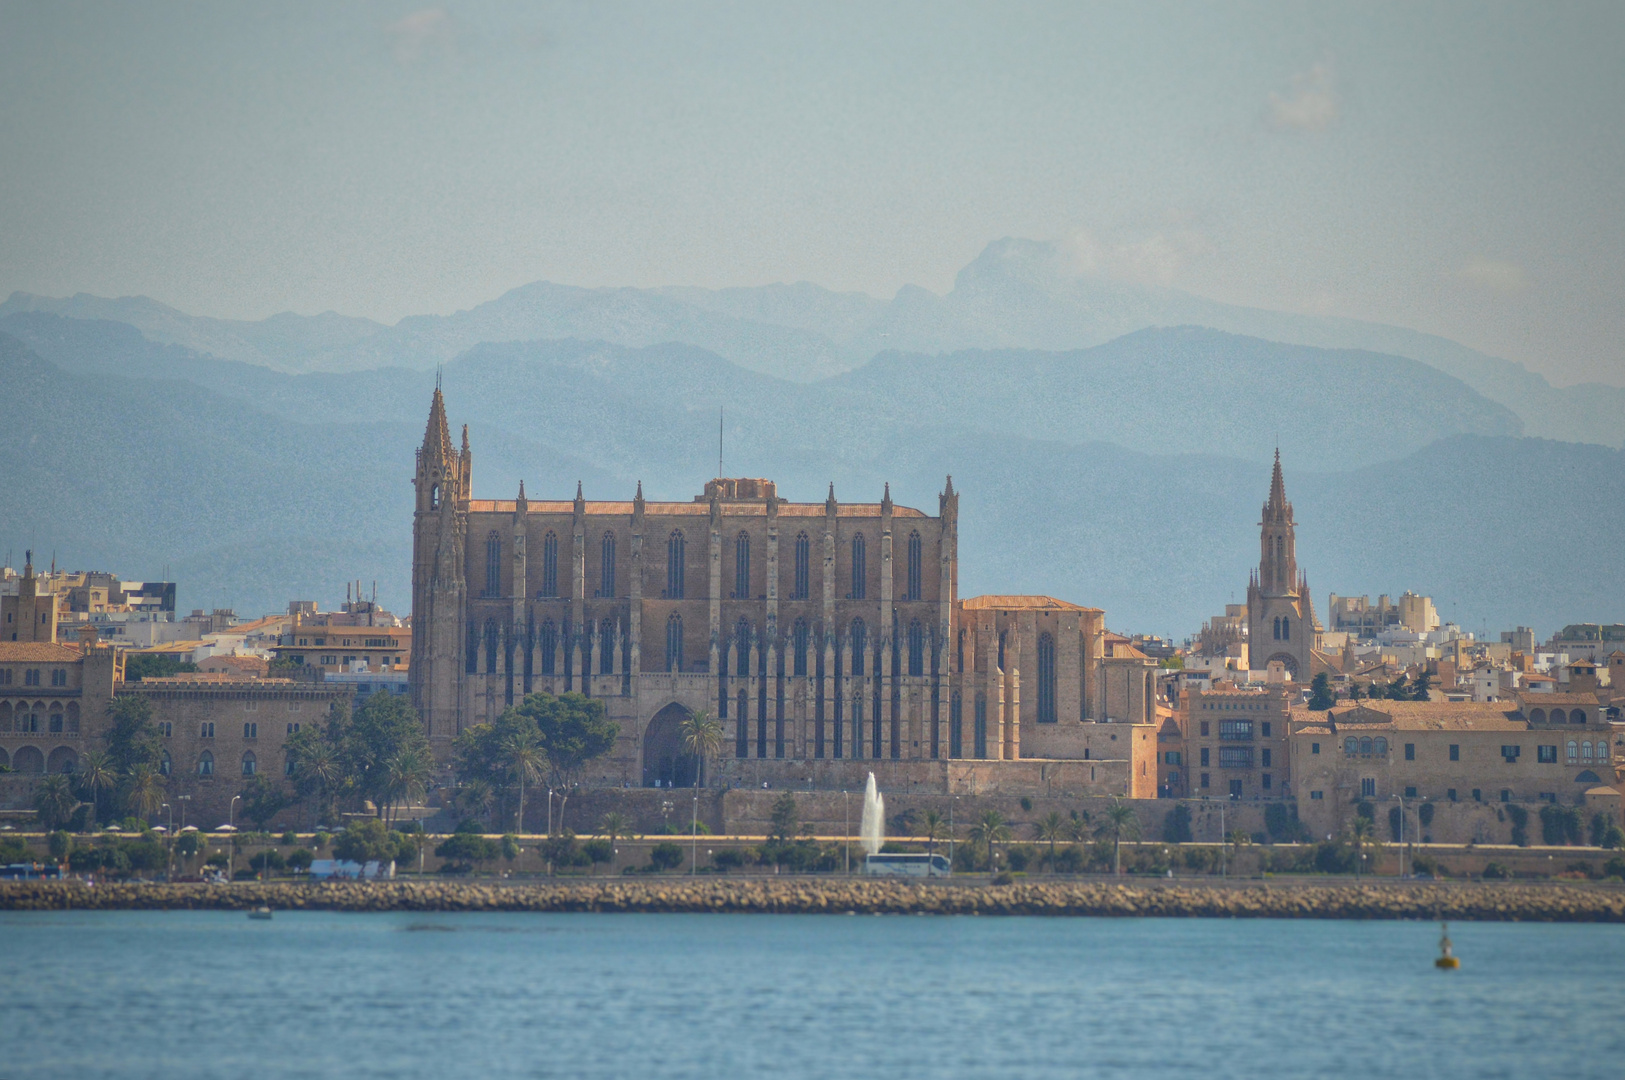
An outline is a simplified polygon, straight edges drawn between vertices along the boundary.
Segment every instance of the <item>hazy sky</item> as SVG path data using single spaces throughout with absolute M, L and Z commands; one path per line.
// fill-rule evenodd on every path
M 0 292 L 146 294 L 193 313 L 245 318 L 333 309 L 383 320 L 467 307 L 537 278 L 578 285 L 745 285 L 800 280 L 888 297 L 905 282 L 941 291 L 988 242 L 1008 234 L 1071 243 L 1103 273 L 1163 282 L 1226 301 L 1412 325 L 1531 365 L 1560 383 L 1625 376 L 1625 4 L 1295 5 L 781 5 L 296 4 L 0 3 Z

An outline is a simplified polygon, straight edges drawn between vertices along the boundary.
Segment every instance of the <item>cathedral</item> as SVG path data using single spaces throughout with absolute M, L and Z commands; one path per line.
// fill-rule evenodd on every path
M 594 766 L 586 782 L 614 786 L 685 786 L 698 767 L 684 749 L 678 726 L 697 710 L 709 711 L 726 733 L 721 758 L 704 769 L 714 783 L 854 789 L 871 769 L 892 788 L 1155 796 L 1156 665 L 1105 628 L 1102 611 L 1042 596 L 958 596 L 958 496 L 949 477 L 931 513 L 893 503 L 888 485 L 878 501 L 842 502 L 831 485 L 823 502 L 791 502 L 766 479 L 715 478 L 689 502 L 646 501 L 640 484 L 630 500 L 588 501 L 578 482 L 573 500 L 529 500 L 522 482 L 513 500 L 476 499 L 467 427 L 454 447 L 442 392 L 436 387 L 416 465 L 410 689 L 439 761 L 446 762 L 460 730 L 492 719 L 531 692 L 582 693 L 602 701 L 620 730 L 616 749 Z
M 1307 577 L 1298 570 L 1295 547 L 1295 524 L 1291 503 L 1286 500 L 1279 453 L 1277 449 L 1268 500 L 1262 509 L 1260 565 L 1249 581 L 1247 599 L 1248 637 L 1252 668 L 1264 671 L 1272 661 L 1281 663 L 1289 680 L 1306 683 L 1314 674 L 1312 656 L 1321 649 L 1322 627 L 1315 616 Z

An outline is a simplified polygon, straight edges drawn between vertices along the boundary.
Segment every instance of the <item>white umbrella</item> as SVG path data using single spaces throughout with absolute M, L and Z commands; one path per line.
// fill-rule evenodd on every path
M 156 833 L 163 833 L 167 832 L 166 827 L 162 825 L 152 826 L 152 831 Z
M 192 825 L 188 825 L 181 828 L 179 831 L 184 833 L 187 832 L 197 832 L 199 831 L 197 827 Z
M 229 824 L 222 824 L 212 831 L 219 833 L 231 833 L 237 831 L 236 827 Z

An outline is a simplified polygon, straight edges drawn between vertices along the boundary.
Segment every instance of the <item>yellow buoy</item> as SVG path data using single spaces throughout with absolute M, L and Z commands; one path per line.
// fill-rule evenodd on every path
M 1461 960 L 1452 953 L 1452 944 L 1448 934 L 1448 923 L 1441 922 L 1442 935 L 1440 941 L 1441 954 L 1435 961 L 1435 966 L 1440 969 L 1459 969 Z

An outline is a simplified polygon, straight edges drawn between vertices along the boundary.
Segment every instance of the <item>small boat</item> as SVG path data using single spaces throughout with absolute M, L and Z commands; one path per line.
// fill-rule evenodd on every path
M 255 908 L 251 909 L 247 912 L 248 918 L 252 920 L 270 920 L 274 917 L 272 911 L 267 905 L 261 905 Z
M 1452 944 L 1448 934 L 1448 923 L 1441 922 L 1442 935 L 1440 941 L 1441 954 L 1435 961 L 1436 968 L 1450 970 L 1459 969 L 1461 960 L 1452 953 Z

